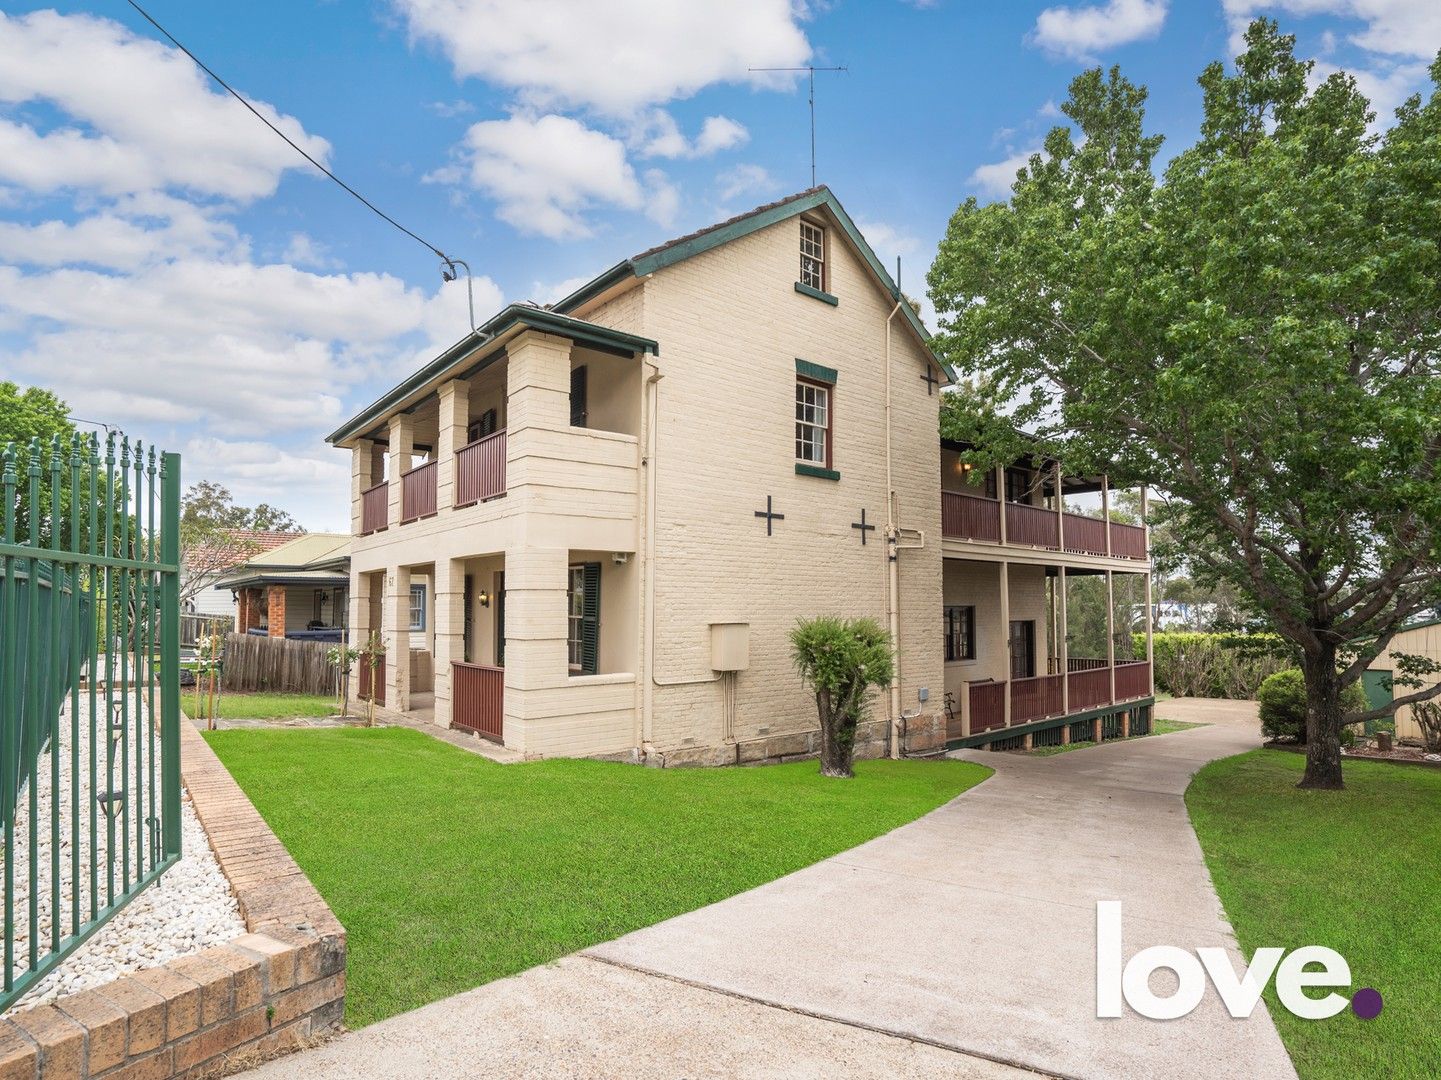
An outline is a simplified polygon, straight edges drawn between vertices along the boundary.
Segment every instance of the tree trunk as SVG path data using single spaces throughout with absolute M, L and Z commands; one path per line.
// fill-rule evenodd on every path
M 853 778 L 852 757 L 854 742 L 854 725 L 850 724 L 849 736 L 847 732 L 848 720 L 844 707 L 839 707 L 828 691 L 817 692 L 817 702 L 821 731 L 821 775 L 839 778 Z
M 1307 740 L 1305 773 L 1297 786 L 1301 788 L 1339 790 L 1344 788 L 1340 749 L 1340 738 L 1342 715 L 1341 693 L 1335 645 L 1326 641 L 1316 653 L 1306 652 L 1302 662 L 1308 704 L 1306 726 Z

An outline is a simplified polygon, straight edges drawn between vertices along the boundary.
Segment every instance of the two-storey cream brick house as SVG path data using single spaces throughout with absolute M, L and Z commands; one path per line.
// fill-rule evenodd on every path
M 667 765 L 767 760 L 815 750 L 815 703 L 792 668 L 787 633 L 799 617 L 821 613 L 871 616 L 894 628 L 898 681 L 875 702 L 861 744 L 866 754 L 928 751 L 973 733 L 945 716 L 945 584 L 938 404 L 949 374 L 928 347 L 923 325 L 834 196 L 821 186 L 627 259 L 552 307 L 512 304 L 342 426 L 329 440 L 352 451 L 351 639 L 363 643 L 378 629 L 386 647 L 374 692 L 395 709 L 429 706 L 413 675 L 433 671 L 434 722 L 478 732 L 528 754 L 613 756 Z

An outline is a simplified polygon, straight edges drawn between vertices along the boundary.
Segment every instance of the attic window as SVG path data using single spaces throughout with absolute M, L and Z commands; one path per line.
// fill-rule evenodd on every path
M 826 287 L 825 246 L 825 229 L 802 219 L 800 223 L 800 283 L 808 288 L 823 292 Z

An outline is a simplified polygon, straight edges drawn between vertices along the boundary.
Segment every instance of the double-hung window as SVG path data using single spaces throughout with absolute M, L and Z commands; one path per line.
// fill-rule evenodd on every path
M 796 379 L 795 450 L 796 462 L 829 469 L 831 457 L 831 400 L 832 388 L 803 379 Z
M 975 606 L 946 605 L 944 609 L 945 658 L 947 662 L 971 660 L 976 659 L 975 646 Z
M 424 631 L 426 627 L 426 587 L 422 584 L 415 584 L 410 587 L 409 622 L 409 630 L 414 631 Z
M 589 675 L 598 673 L 598 652 L 600 601 L 600 563 L 584 563 L 570 566 L 568 572 L 567 607 L 567 642 L 569 671 L 573 675 Z
M 819 291 L 826 291 L 825 243 L 825 231 L 822 227 L 803 220 L 800 223 L 800 284 Z

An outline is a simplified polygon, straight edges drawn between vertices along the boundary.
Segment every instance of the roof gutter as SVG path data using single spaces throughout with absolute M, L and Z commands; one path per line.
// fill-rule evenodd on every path
M 476 351 L 492 343 L 502 335 L 520 326 L 569 338 L 576 343 L 606 349 L 658 355 L 659 347 L 655 340 L 613 330 L 560 313 L 522 304 L 513 304 L 455 343 L 433 360 L 368 406 L 327 437 L 326 442 L 335 445 L 362 434 L 407 399 L 424 389 L 428 384 L 456 367 Z

